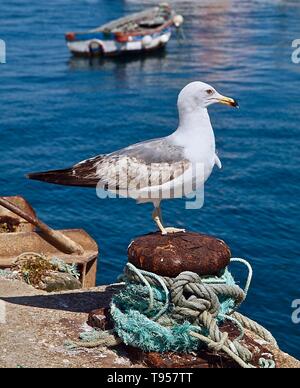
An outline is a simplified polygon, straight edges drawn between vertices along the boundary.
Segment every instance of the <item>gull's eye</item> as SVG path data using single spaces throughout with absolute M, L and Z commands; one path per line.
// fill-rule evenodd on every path
M 211 95 L 215 92 L 211 89 L 209 89 L 205 92 L 209 95 Z

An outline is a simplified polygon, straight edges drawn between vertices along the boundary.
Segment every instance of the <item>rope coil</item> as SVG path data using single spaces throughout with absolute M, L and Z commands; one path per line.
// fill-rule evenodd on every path
M 227 269 L 221 277 L 203 277 L 191 272 L 184 272 L 175 278 L 162 277 L 152 273 L 138 269 L 130 263 L 125 267 L 125 276 L 127 285 L 124 291 L 114 297 L 111 306 L 111 314 L 115 324 L 115 331 L 124 343 L 141 348 L 148 351 L 193 351 L 201 344 L 205 344 L 208 348 L 216 353 L 223 351 L 243 368 L 253 368 L 251 361 L 254 355 L 240 342 L 244 336 L 244 329 L 249 329 L 271 344 L 276 346 L 276 342 L 269 332 L 256 323 L 236 312 L 238 308 L 246 298 L 252 281 L 253 272 L 249 263 L 243 259 L 234 258 L 231 262 L 240 262 L 248 267 L 248 276 L 244 291 L 237 285 Z M 241 335 L 231 341 L 228 333 L 221 332 L 219 324 L 226 319 L 233 321 L 238 328 Z M 266 360 L 262 358 L 259 362 L 261 368 L 271 368 L 275 366 L 273 360 Z

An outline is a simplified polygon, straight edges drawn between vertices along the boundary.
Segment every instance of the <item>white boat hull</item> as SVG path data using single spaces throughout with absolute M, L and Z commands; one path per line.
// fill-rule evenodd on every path
M 133 52 L 153 50 L 164 46 L 168 43 L 172 35 L 171 31 L 169 31 L 153 36 L 147 35 L 142 39 L 138 40 L 134 40 L 122 43 L 115 40 L 107 40 L 93 39 L 82 41 L 67 42 L 67 45 L 72 54 L 77 55 L 114 55 L 128 52 Z

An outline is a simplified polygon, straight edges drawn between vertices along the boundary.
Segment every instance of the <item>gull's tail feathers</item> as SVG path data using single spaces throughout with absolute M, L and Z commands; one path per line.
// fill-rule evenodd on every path
M 96 187 L 99 181 L 99 179 L 88 177 L 84 177 L 86 176 L 80 174 L 73 168 L 67 168 L 69 169 L 57 170 L 43 172 L 31 173 L 27 175 L 28 179 L 40 181 L 53 184 L 60 185 L 68 186 L 89 187 Z

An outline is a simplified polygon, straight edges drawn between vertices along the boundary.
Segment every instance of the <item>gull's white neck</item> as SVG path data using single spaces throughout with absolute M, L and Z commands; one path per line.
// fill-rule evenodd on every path
M 171 139 L 178 145 L 185 147 L 190 148 L 193 154 L 210 153 L 210 152 L 215 153 L 215 138 L 211 123 L 207 109 L 202 108 L 194 110 L 179 110 L 179 125 L 177 130 L 171 135 Z
M 212 128 L 208 112 L 208 110 L 204 108 L 197 108 L 199 109 L 190 110 L 184 109 L 186 110 L 179 110 L 179 126 L 176 132 L 196 132 L 201 131 L 207 132 L 205 131 L 211 132 Z

